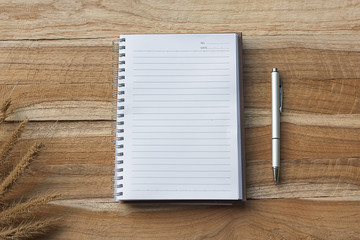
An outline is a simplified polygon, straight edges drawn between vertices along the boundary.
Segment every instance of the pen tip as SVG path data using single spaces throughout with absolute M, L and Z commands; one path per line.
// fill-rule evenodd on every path
M 273 68 L 272 71 L 273 72 L 277 72 L 277 68 Z
M 279 182 L 279 167 L 273 167 L 273 173 L 274 183 L 276 186 Z

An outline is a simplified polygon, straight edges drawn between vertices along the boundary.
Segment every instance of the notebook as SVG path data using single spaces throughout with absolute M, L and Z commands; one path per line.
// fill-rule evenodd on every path
M 245 200 L 243 100 L 242 71 L 242 47 L 241 34 L 227 33 L 225 34 L 175 34 L 123 35 L 114 43 L 115 51 L 114 80 L 116 84 L 116 119 L 114 195 L 115 201 L 144 200 Z

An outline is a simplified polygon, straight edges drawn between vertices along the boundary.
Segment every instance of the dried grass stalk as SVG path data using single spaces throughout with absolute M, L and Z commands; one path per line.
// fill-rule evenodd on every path
M 14 184 L 20 175 L 26 169 L 30 162 L 37 154 L 39 152 L 42 145 L 40 144 L 34 144 L 28 151 L 26 154 L 5 179 L 4 179 L 0 185 L 0 197 L 5 194 L 10 187 Z
M 47 203 L 55 199 L 58 196 L 55 194 L 45 196 L 36 198 L 20 204 L 15 204 L 14 206 L 7 209 L 1 212 L 0 213 L 0 222 L 4 223 L 8 223 L 20 215 L 25 213 L 29 213 L 29 211 L 34 209 L 35 208 Z
M 0 153 L 0 165 L 3 165 L 9 155 L 9 154 L 14 147 L 22 132 L 29 120 L 27 119 L 26 119 L 22 122 L 21 122 L 4 145 Z
M 46 233 L 56 220 L 54 219 L 47 219 L 47 220 L 32 218 L 25 221 L 23 219 L 33 213 L 34 209 L 55 199 L 58 195 L 52 194 L 46 196 L 34 198 L 24 202 L 17 202 L 10 204 L 2 204 L 0 215 L 0 239 L 28 239 Z M 1 180 L 0 187 L 0 201 L 18 179 L 41 149 L 42 144 L 34 144 L 27 152 L 25 156 L 20 160 L 9 174 Z M 0 151 L 0 167 L 2 167 L 1 172 L 6 170 L 5 164 L 9 156 L 29 119 L 27 119 L 20 123 L 10 137 L 5 143 Z M 0 107 L 0 124 L 4 122 L 6 118 L 6 113 L 11 103 L 10 96 Z
M 4 122 L 4 121 L 6 117 L 6 112 L 9 107 L 11 103 L 11 98 L 8 98 L 2 105 L 0 109 L 0 123 Z
M 39 220 L 37 221 L 30 221 L 24 222 L 15 226 L 4 227 L 0 229 L 0 239 L 5 239 L 9 240 L 18 239 L 26 239 L 30 238 L 46 233 L 49 229 L 52 224 L 53 224 L 54 220 Z

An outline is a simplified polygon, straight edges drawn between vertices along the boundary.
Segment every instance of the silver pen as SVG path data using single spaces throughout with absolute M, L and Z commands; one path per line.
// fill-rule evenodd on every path
M 276 67 L 272 69 L 271 78 L 272 100 L 272 164 L 274 183 L 275 185 L 279 183 L 280 161 L 280 112 L 282 112 L 282 85 L 280 77 Z

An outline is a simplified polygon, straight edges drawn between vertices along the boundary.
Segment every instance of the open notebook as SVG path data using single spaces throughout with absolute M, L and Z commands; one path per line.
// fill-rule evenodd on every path
M 116 45 L 115 81 L 117 85 L 117 96 L 115 172 L 115 201 L 126 200 L 236 200 L 245 198 L 243 133 L 242 68 L 242 50 L 241 35 L 235 34 L 155 34 L 151 35 L 122 35 Z

